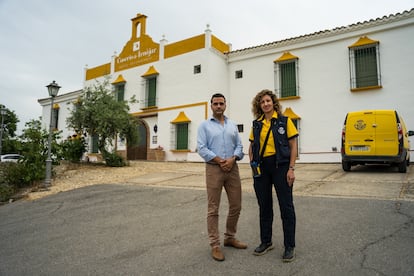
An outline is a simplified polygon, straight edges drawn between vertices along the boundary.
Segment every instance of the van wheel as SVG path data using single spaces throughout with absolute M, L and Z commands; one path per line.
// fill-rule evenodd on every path
M 408 161 L 404 160 L 402 162 L 398 164 L 398 171 L 401 173 L 406 173 L 407 171 L 407 162 Z
M 344 171 L 350 171 L 351 169 L 351 162 L 343 161 L 342 162 L 342 167 Z

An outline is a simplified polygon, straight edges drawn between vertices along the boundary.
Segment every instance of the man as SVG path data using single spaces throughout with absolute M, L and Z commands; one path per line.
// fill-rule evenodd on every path
M 238 166 L 236 162 L 244 157 L 243 148 L 236 124 L 227 118 L 224 114 L 226 107 L 226 100 L 223 94 L 217 93 L 212 96 L 211 103 L 212 117 L 201 123 L 198 130 L 197 147 L 199 155 L 206 161 L 206 183 L 208 202 L 207 223 L 208 233 L 213 259 L 220 261 L 224 261 L 224 255 L 220 246 L 220 238 L 218 226 L 219 216 L 219 208 L 222 189 L 224 186 L 226 192 L 229 204 L 229 208 L 224 236 L 224 246 L 230 246 L 239 249 L 246 249 L 247 245 L 237 240 L 235 236 L 237 229 L 237 224 L 241 209 L 241 183 Z

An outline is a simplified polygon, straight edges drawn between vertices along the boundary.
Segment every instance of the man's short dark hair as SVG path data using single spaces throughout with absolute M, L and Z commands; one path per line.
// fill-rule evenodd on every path
M 225 103 L 226 101 L 226 99 L 224 95 L 220 93 L 216 93 L 212 95 L 210 102 L 212 103 L 214 97 L 215 98 L 224 98 Z

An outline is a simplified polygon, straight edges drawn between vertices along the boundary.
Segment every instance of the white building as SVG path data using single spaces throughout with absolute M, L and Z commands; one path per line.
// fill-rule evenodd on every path
M 203 34 L 169 44 L 164 38 L 157 44 L 146 32 L 147 16 L 139 14 L 132 19 L 132 34 L 119 55 L 114 55 L 107 63 L 85 70 L 85 87 L 109 76 L 116 95 L 120 98 L 128 99 L 134 94 L 140 103 L 131 106 L 131 113 L 141 120 L 138 130 L 141 138 L 141 145 L 128 145 L 118 140 L 117 151 L 131 159 L 158 159 L 160 151 L 165 155 L 160 158 L 169 161 L 202 161 L 196 151 L 196 136 L 199 123 L 211 115 L 209 101 L 212 94 L 218 92 L 225 94 L 228 103 L 226 114 L 238 124 L 246 154 L 249 143 L 248 138 L 252 120 L 251 102 L 256 93 L 264 89 L 274 90 L 278 96 L 286 114 L 296 121 L 300 135 L 298 141 L 299 153 L 298 162 L 340 162 L 341 132 L 346 112 L 363 109 L 395 109 L 402 115 L 409 129 L 414 130 L 414 94 L 410 82 L 414 72 L 414 9 L 400 13 L 362 22 L 257 46 L 233 51 L 230 46 L 214 36 L 208 26 Z M 82 91 L 76 91 L 55 97 L 55 107 L 59 109 L 57 128 L 64 131 L 64 136 L 74 134 L 65 127 L 66 104 L 77 99 Z M 50 116 L 50 99 L 42 99 L 38 101 L 43 107 L 43 122 L 47 127 Z M 157 150 L 161 146 L 165 151 Z

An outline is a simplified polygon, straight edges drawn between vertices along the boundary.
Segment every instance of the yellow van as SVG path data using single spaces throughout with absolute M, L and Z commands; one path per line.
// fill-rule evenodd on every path
M 363 165 L 371 163 L 375 164 L 388 164 L 398 166 L 399 172 L 405 173 L 410 162 L 410 143 L 408 137 L 414 135 L 414 131 L 407 131 L 404 121 L 398 113 L 394 110 L 366 110 L 360 111 L 349 112 L 346 116 L 342 132 L 342 144 L 341 148 L 342 162 L 342 167 L 344 171 L 350 171 L 352 166 L 360 164 Z

